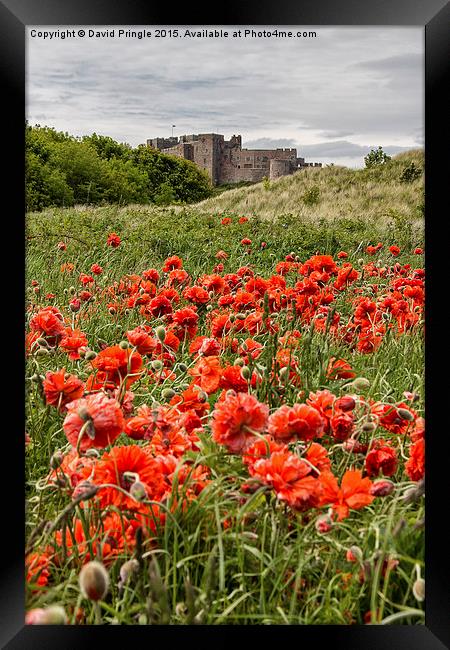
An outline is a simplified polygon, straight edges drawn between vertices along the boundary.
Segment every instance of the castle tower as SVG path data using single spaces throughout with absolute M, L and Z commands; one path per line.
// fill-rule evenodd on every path
M 274 180 L 282 176 L 285 176 L 291 173 L 291 160 L 287 159 L 271 159 L 269 169 L 269 176 L 270 180 Z

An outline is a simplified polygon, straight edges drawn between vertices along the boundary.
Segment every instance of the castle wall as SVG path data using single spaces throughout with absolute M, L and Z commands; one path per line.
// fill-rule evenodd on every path
M 147 141 L 148 145 L 158 149 L 164 153 L 191 160 L 207 172 L 213 184 L 236 183 L 244 181 L 259 182 L 265 177 L 276 178 L 292 173 L 301 167 L 311 165 L 304 162 L 304 158 L 297 158 L 297 150 L 292 148 L 265 150 L 242 149 L 242 143 L 241 136 L 232 136 L 227 142 L 221 134 L 184 135 L 179 138 L 155 138 Z

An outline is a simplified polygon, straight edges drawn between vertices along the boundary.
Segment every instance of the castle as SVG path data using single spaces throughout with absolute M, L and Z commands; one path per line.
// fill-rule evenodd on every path
M 192 161 L 207 172 L 214 186 L 226 183 L 237 183 L 243 181 L 258 182 L 267 177 L 272 180 L 282 176 L 288 175 L 304 167 L 321 167 L 322 163 L 306 163 L 304 158 L 298 158 L 296 148 L 260 149 L 243 149 L 241 135 L 233 135 L 229 140 L 225 140 L 223 135 L 212 133 L 193 135 L 185 135 L 178 137 L 148 139 L 146 145 L 167 154 L 176 156 Z

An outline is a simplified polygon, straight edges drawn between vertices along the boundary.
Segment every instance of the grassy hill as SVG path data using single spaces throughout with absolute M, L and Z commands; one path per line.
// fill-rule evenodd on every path
M 356 217 L 371 220 L 384 220 L 394 210 L 413 220 L 418 220 L 418 208 L 423 202 L 423 175 L 410 183 L 401 182 L 400 178 L 404 168 L 413 163 L 420 169 L 424 170 L 424 155 L 422 150 L 412 150 L 393 157 L 391 161 L 376 168 L 355 170 L 337 166 L 303 169 L 290 176 L 280 178 L 267 184 L 262 182 L 249 187 L 243 187 L 230 190 L 196 204 L 197 209 L 207 212 L 228 212 L 270 219 L 275 215 L 290 214 L 315 221 L 323 217 L 330 220 L 341 217 Z M 318 187 L 318 203 L 308 202 L 308 196 L 312 197 L 311 190 Z

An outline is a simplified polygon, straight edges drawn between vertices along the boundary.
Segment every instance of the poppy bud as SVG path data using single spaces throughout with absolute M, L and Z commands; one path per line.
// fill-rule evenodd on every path
M 122 349 L 127 349 L 129 346 L 129 342 L 124 340 L 119 343 L 119 347 Z
M 251 372 L 249 367 L 247 366 L 242 366 L 240 373 L 242 378 L 247 381 L 251 376 Z
M 55 470 L 60 467 L 63 461 L 64 456 L 60 450 L 58 450 L 51 456 L 50 463 L 50 467 L 54 470 Z
M 70 286 L 68 290 L 69 294 L 74 295 L 76 292 L 76 290 L 74 286 Z
M 67 617 L 63 608 L 58 605 L 53 605 L 46 608 L 35 608 L 26 613 L 25 620 L 25 624 L 30 625 L 63 625 L 67 624 Z
M 376 428 L 376 424 L 374 422 L 366 421 L 362 426 L 362 430 L 367 433 L 369 433 L 373 432 Z
M 355 408 L 356 404 L 355 400 L 352 397 L 348 396 L 344 396 L 342 397 L 337 399 L 334 404 L 335 407 L 345 412 L 353 410 Z
M 402 408 L 398 408 L 397 411 L 399 416 L 404 420 L 410 421 L 414 421 L 414 416 L 411 412 L 406 409 Z
M 110 315 L 114 315 L 118 312 L 117 311 L 114 307 L 110 307 L 108 310 L 108 311 Z
M 135 481 L 131 486 L 129 491 L 131 496 L 138 501 L 142 501 L 147 497 L 147 493 L 144 484 L 143 484 L 139 481 Z
M 231 313 L 229 316 L 229 320 L 232 324 L 234 322 L 236 317 L 234 313 Z
M 315 527 L 318 533 L 325 533 L 329 532 L 332 528 L 332 522 L 331 517 L 327 514 L 318 517 L 315 523 Z
M 139 570 L 139 563 L 137 559 L 133 558 L 123 563 L 120 569 L 120 581 L 122 584 L 128 581 L 133 574 Z
M 40 338 L 37 339 L 36 343 L 39 345 L 44 347 L 48 347 L 48 343 L 45 338 L 40 337 Z
M 359 377 L 354 380 L 352 384 L 355 389 L 356 390 L 361 392 L 362 391 L 366 390 L 370 387 L 370 383 L 369 380 L 363 377 Z
M 35 355 L 35 356 L 39 357 L 43 357 L 51 355 L 48 349 L 43 347 L 40 347 L 36 350 Z
M 186 364 L 182 363 L 179 363 L 178 366 L 179 371 L 183 373 L 185 373 L 186 372 L 188 368 Z
M 353 453 L 365 453 L 367 450 L 367 445 L 364 445 L 354 438 L 349 438 L 342 443 L 342 448 L 346 451 Z
M 362 551 L 359 546 L 353 545 L 347 551 L 346 555 L 346 559 L 351 562 L 361 562 L 363 557 L 363 555 Z
M 244 366 L 245 363 L 243 359 L 239 357 L 235 360 L 233 365 L 238 366 Z
M 364 260 L 363 258 L 359 258 L 358 260 L 358 264 L 362 265 L 363 263 L 364 265 Z
M 151 367 L 155 370 L 161 370 L 163 367 L 163 362 L 157 359 L 153 361 L 152 360 Z
M 415 582 L 413 586 L 413 594 L 417 601 L 422 602 L 425 600 L 425 580 L 421 578 L 418 578 Z
M 279 376 L 281 381 L 286 381 L 289 377 L 289 369 L 286 367 L 282 367 L 279 372 Z
M 176 394 L 174 390 L 170 388 L 166 388 L 162 390 L 161 395 L 162 399 L 166 401 L 170 400 Z
M 81 591 L 84 597 L 96 602 L 104 598 L 109 588 L 109 575 L 103 564 L 95 560 L 87 563 L 81 570 L 79 577 L 79 583 Z
M 380 496 L 380 497 L 389 495 L 394 491 L 395 487 L 394 483 L 392 481 L 384 479 L 380 479 L 382 480 L 375 481 L 372 485 L 370 489 L 370 494 L 373 496 Z
M 246 318 L 246 314 L 241 312 L 240 312 L 236 314 L 236 318 L 239 320 L 244 320 Z
M 88 361 L 95 359 L 97 355 L 93 350 L 90 350 L 86 352 L 85 356 L 85 360 Z
M 206 310 L 209 312 L 213 310 L 213 306 L 209 304 L 206 306 Z
M 156 328 L 155 331 L 157 337 L 160 341 L 162 344 L 165 340 L 166 336 L 166 329 L 161 325 Z
M 81 481 L 75 486 L 72 496 L 74 499 L 78 498 L 82 501 L 87 501 L 93 497 L 98 491 L 98 486 L 94 484 L 87 480 Z

